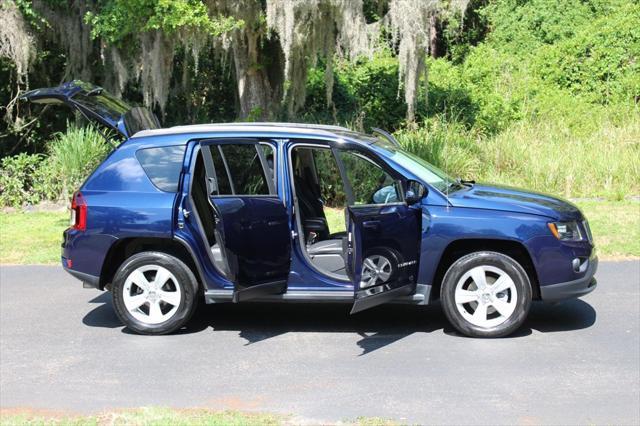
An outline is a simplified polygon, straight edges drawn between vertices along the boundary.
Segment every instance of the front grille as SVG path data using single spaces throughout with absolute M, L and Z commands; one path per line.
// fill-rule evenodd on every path
M 589 224 L 587 220 L 584 220 L 582 223 L 584 228 L 586 232 L 587 237 L 589 242 L 593 245 L 593 239 L 591 231 Z

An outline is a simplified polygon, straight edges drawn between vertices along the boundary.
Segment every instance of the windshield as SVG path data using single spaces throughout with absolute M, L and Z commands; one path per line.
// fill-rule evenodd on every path
M 417 175 L 417 177 L 442 192 L 446 192 L 448 187 L 456 184 L 456 179 L 449 176 L 443 171 L 421 158 L 402 149 L 382 138 L 377 138 L 372 144 L 381 149 L 388 152 L 386 156 L 396 163 Z

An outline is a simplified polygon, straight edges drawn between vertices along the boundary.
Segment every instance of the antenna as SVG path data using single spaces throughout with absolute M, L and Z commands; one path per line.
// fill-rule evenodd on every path
M 449 209 L 451 202 L 450 204 L 449 197 L 449 191 L 450 183 L 447 183 L 445 190 L 445 195 L 447 202 L 447 209 Z

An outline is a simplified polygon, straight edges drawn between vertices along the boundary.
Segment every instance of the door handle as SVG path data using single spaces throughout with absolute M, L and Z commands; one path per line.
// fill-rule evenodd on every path
M 398 211 L 398 210 L 397 206 L 387 206 L 389 207 L 384 207 L 380 210 L 379 214 L 388 214 L 397 213 Z
M 363 228 L 373 230 L 378 230 L 380 226 L 380 221 L 374 220 L 370 220 L 372 221 L 364 221 L 363 224 Z

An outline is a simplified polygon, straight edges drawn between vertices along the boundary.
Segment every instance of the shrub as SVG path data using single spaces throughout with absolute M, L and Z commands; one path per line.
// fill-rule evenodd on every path
M 355 63 L 343 60 L 338 60 L 334 67 L 334 81 L 332 99 L 334 108 L 327 107 L 326 102 L 325 70 L 320 67 L 311 69 L 308 75 L 307 84 L 307 97 L 305 103 L 305 111 L 301 114 L 304 120 L 309 121 L 329 122 L 334 121 L 343 122 L 355 122 L 355 127 L 368 129 L 372 126 L 390 129 L 396 129 L 404 121 L 406 113 L 404 98 L 399 90 L 398 69 L 398 61 L 387 51 L 382 51 L 370 59 L 364 58 Z
M 22 153 L 15 156 L 3 158 L 1 162 L 0 179 L 0 205 L 5 206 L 19 207 L 26 203 L 31 204 L 40 201 L 40 195 L 33 189 L 36 185 L 37 171 L 41 164 L 44 160 L 44 156 L 36 154 L 32 155 Z
M 61 198 L 63 186 L 62 181 L 59 174 L 52 163 L 49 158 L 47 158 L 41 162 L 35 173 L 34 180 L 35 181 L 34 190 L 38 197 L 37 202 L 44 201 L 57 201 Z
M 479 109 L 478 101 L 472 98 L 471 87 L 462 74 L 462 68 L 454 65 L 450 62 L 443 59 L 427 59 L 427 74 L 428 84 L 426 88 L 422 86 L 420 92 L 420 99 L 425 99 L 426 103 L 420 102 L 417 107 L 417 116 L 423 118 L 438 116 L 442 119 L 453 122 L 459 122 L 470 128 L 475 124 Z
M 424 125 L 414 130 L 404 129 L 395 133 L 395 137 L 406 150 L 424 159 L 434 165 L 457 177 L 472 178 L 477 175 L 481 168 L 480 151 L 472 133 L 459 124 L 450 122 L 440 116 L 425 122 Z
M 71 192 L 78 188 L 90 172 L 104 159 L 110 148 L 100 133 L 92 127 L 81 128 L 69 125 L 67 132 L 56 134 L 53 140 L 49 142 L 49 157 L 39 154 L 29 155 L 25 153 L 10 157 L 3 158 L 1 162 L 0 179 L 0 206 L 6 206 L 19 207 L 26 204 L 34 204 L 47 200 L 57 200 L 61 197 L 68 199 Z
M 593 18 L 595 12 L 599 10 L 598 4 L 602 0 L 564 0 L 560 2 L 556 0 L 531 0 L 527 1 L 515 0 L 503 0 L 498 2 L 490 2 L 482 12 L 488 19 L 491 30 L 487 41 L 494 46 L 501 50 L 505 50 L 519 55 L 525 52 L 529 52 L 544 44 L 552 44 L 573 36 L 576 30 Z
M 106 156 L 111 149 L 102 136 L 93 126 L 79 127 L 70 125 L 65 133 L 58 133 L 49 144 L 50 158 L 52 173 L 60 177 L 62 185 L 62 195 L 66 198 L 81 185 L 83 181 Z
M 578 30 L 575 36 L 553 45 L 542 48 L 536 58 L 538 73 L 546 80 L 562 88 L 568 89 L 572 94 L 585 97 L 594 103 L 609 103 L 613 101 L 626 101 L 640 96 L 640 4 L 629 4 L 614 9 L 611 13 L 594 20 Z

